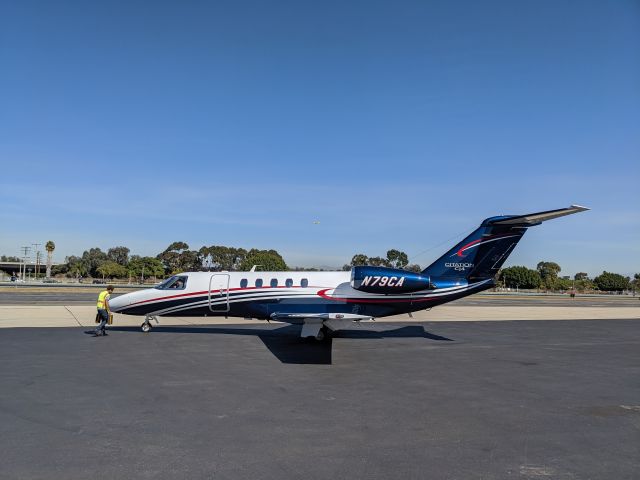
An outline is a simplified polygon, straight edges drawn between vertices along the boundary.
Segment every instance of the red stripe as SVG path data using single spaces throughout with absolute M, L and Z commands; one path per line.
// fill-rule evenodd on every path
M 465 250 L 470 247 L 479 243 L 481 243 L 488 240 L 503 237 L 514 236 L 516 236 L 511 233 L 506 233 L 508 234 L 498 234 L 475 240 L 461 247 L 456 253 L 456 255 L 460 257 L 464 257 L 463 252 Z
M 457 256 L 461 257 L 465 256 L 463 254 L 463 250 L 475 244 L 479 243 L 484 239 L 477 239 L 465 245 L 458 250 L 457 255 Z

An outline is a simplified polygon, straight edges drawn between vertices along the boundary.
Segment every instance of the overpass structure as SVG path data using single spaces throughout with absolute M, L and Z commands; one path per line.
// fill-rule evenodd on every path
M 40 262 L 38 263 L 34 261 L 17 262 L 9 261 L 0 261 L 0 269 L 10 275 L 16 275 L 20 276 L 20 272 L 28 274 L 30 273 L 34 274 L 38 265 L 40 274 L 46 272 L 46 262 Z M 59 263 L 52 263 L 51 266 L 59 265 Z

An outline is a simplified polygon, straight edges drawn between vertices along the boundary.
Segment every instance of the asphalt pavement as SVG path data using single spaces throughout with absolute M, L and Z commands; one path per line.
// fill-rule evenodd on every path
M 94 338 L 82 328 L 8 328 L 0 331 L 0 478 L 109 479 L 115 478 L 264 479 L 390 478 L 413 479 L 637 479 L 640 466 L 640 324 L 635 320 L 582 321 L 542 321 L 468 322 L 377 323 L 367 328 L 345 331 L 327 344 L 299 340 L 297 327 L 258 325 L 156 327 L 151 334 L 141 334 L 136 327 L 114 327 L 107 337 Z

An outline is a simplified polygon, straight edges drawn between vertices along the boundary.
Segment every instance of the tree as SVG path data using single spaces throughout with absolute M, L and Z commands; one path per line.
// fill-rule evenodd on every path
M 368 265 L 382 267 L 390 267 L 389 261 L 385 258 L 384 258 L 377 256 L 375 257 L 369 257 L 369 260 Z
M 69 267 L 67 263 L 62 263 L 51 267 L 51 275 L 55 276 L 61 274 L 67 274 L 69 270 Z
M 97 267 L 97 272 L 104 277 L 111 278 L 122 278 L 127 276 L 127 271 L 126 267 L 115 262 L 110 260 L 107 260 Z
M 50 278 L 51 276 L 52 260 L 52 256 L 55 249 L 55 243 L 50 240 L 46 242 L 45 247 L 47 253 L 46 274 L 46 278 Z
M 588 280 L 588 274 L 584 272 L 579 272 L 575 274 L 574 279 L 574 280 L 579 281 L 584 280 Z
M 352 257 L 351 264 L 351 266 L 359 266 L 368 265 L 369 263 L 369 257 L 363 254 L 357 254 Z
M 565 278 L 556 278 L 554 283 L 554 287 L 553 287 L 555 290 L 566 291 L 572 290 L 575 282 L 568 277 Z
M 630 281 L 629 277 L 625 277 L 619 274 L 604 271 L 601 275 L 595 277 L 593 281 L 599 290 L 604 291 L 622 291 L 628 289 Z
M 386 259 L 378 256 L 374 257 L 369 257 L 363 254 L 357 254 L 352 257 L 350 266 L 346 265 L 342 268 L 347 270 L 354 266 L 362 266 L 366 265 L 387 267 L 399 269 L 404 269 L 408 264 L 408 257 L 406 253 L 395 249 L 387 250 Z
M 550 262 L 542 261 L 537 264 L 537 270 L 540 276 L 545 287 L 549 289 L 553 289 L 558 287 L 558 281 L 557 283 L 558 274 L 561 270 L 561 267 L 556 262 Z
M 387 262 L 391 268 L 403 269 L 407 266 L 409 262 L 408 257 L 406 253 L 395 249 L 391 249 L 386 253 Z
M 133 254 L 127 266 L 128 275 L 141 279 L 148 277 L 159 277 L 164 275 L 164 267 L 162 263 L 159 259 L 152 257 L 141 257 Z
M 222 246 L 212 246 L 208 247 L 202 247 L 199 252 L 203 261 L 203 264 L 207 266 L 208 269 L 215 270 L 220 270 L 231 271 L 238 270 L 247 254 L 246 250 L 242 248 L 238 248 Z
M 21 262 L 21 260 L 19 257 L 11 256 L 7 256 L 3 255 L 1 256 L 0 257 L 0 261 L 5 262 Z
M 179 259 L 179 266 L 178 270 L 173 273 L 188 271 L 202 271 L 202 261 L 200 256 L 197 251 L 189 250 L 185 250 L 180 254 Z
M 107 256 L 109 260 L 114 262 L 120 265 L 125 266 L 129 263 L 129 255 L 130 251 L 129 248 L 122 246 L 118 246 L 108 249 Z
M 422 271 L 423 270 L 421 266 L 417 264 L 409 264 L 404 268 L 405 270 L 417 273 L 421 273 Z
M 97 270 L 102 264 L 108 260 L 107 254 L 100 249 L 96 247 L 97 248 L 92 248 L 87 251 L 83 252 L 82 260 L 84 264 L 87 271 L 85 274 L 87 273 L 92 276 L 96 276 L 100 273 Z
M 184 242 L 173 242 L 161 253 L 155 258 L 159 259 L 162 263 L 166 273 L 171 273 L 179 271 L 180 259 L 181 253 L 189 248 L 188 244 Z
M 636 292 L 640 290 L 640 273 L 635 273 L 632 281 L 630 279 L 628 288 L 632 290 L 635 297 Z
M 85 276 L 89 274 L 89 269 L 83 258 L 75 256 L 70 256 L 65 258 L 65 262 L 67 266 L 66 272 L 69 277 L 73 278 L 77 278 L 81 276 Z
M 575 289 L 580 292 L 589 291 L 594 289 L 594 285 L 593 281 L 587 278 L 579 280 L 575 280 Z
M 156 258 L 162 262 L 166 273 L 177 273 L 185 271 L 198 271 L 202 269 L 202 260 L 200 254 L 196 251 L 189 250 L 189 245 L 184 242 L 173 242 L 160 254 Z
M 501 270 L 499 276 L 499 280 L 502 281 L 505 287 L 530 289 L 539 288 L 541 281 L 541 277 L 538 271 L 522 266 L 513 266 Z
M 255 265 L 259 265 L 261 271 L 282 271 L 287 270 L 287 266 L 281 255 L 276 250 L 265 250 L 251 249 L 243 260 L 240 266 L 240 269 L 245 271 L 250 269 Z

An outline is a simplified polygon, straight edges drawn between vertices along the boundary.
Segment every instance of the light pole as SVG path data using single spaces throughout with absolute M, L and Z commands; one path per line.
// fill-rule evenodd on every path
M 39 257 L 40 253 L 38 249 L 38 247 L 42 244 L 36 243 L 32 243 L 34 250 L 36 253 L 36 254 L 35 275 L 36 279 L 39 272 Z
M 27 265 L 26 263 L 28 259 L 28 255 L 30 251 L 30 247 L 28 246 L 24 246 L 20 248 L 23 252 L 23 265 L 21 269 L 21 276 L 24 282 L 25 280 L 26 282 L 26 273 Z

